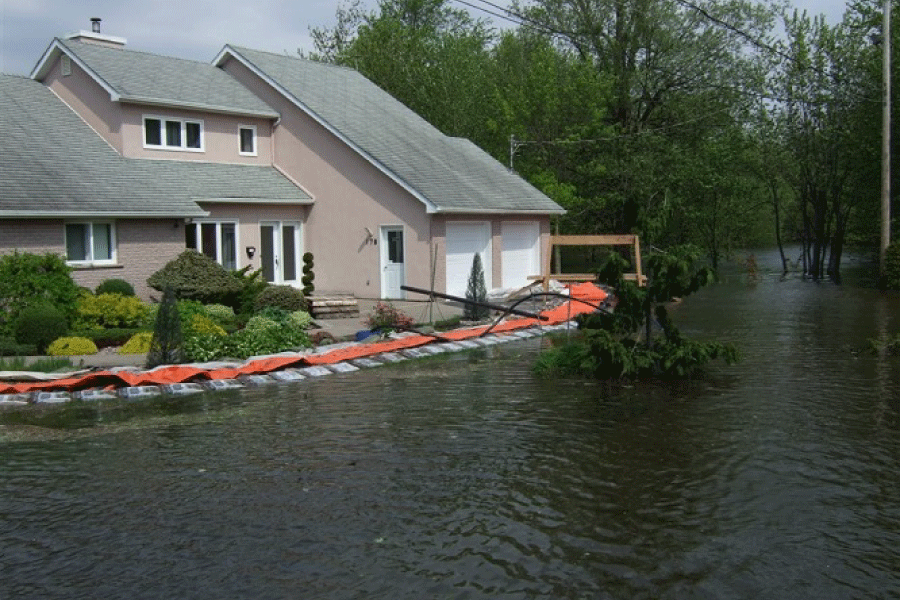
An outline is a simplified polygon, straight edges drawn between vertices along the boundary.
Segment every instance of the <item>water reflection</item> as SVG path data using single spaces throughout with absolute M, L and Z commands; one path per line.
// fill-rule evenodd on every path
M 753 286 L 737 275 L 673 308 L 673 315 L 688 335 L 722 335 L 741 346 L 744 360 L 733 368 L 714 368 L 705 378 L 676 385 L 654 383 L 620 387 L 595 382 L 534 380 L 528 369 L 539 349 L 537 341 L 286 386 L 202 396 L 188 411 L 103 421 L 81 432 L 0 444 L 0 536 L 4 565 L 0 597 L 29 598 L 533 598 L 766 598 L 895 597 L 900 589 L 900 524 L 898 372 L 900 360 L 860 352 L 870 337 L 899 330 L 897 298 L 846 286 L 819 286 L 765 275 Z

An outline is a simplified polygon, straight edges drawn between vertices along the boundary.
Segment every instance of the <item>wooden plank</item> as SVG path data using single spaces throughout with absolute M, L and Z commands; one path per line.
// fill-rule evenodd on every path
M 550 246 L 557 245 L 573 246 L 582 245 L 631 245 L 635 243 L 636 235 L 567 235 L 565 236 L 550 236 Z

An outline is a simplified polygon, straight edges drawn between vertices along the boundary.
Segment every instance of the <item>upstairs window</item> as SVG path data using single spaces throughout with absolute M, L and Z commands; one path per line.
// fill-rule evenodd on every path
M 168 149 L 192 151 L 203 151 L 203 121 L 198 121 L 153 117 L 144 117 L 144 147 L 158 149 Z
M 246 156 L 257 156 L 256 141 L 256 127 L 254 126 L 243 125 L 239 127 L 239 154 Z
M 115 249 L 116 245 L 114 224 L 110 222 L 70 222 L 65 224 L 65 241 L 67 262 L 75 264 L 114 264 L 116 259 Z

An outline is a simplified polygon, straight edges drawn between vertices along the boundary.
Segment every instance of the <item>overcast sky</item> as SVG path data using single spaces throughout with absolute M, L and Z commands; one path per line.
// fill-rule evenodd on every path
M 0 73 L 28 75 L 53 38 L 80 30 L 90 30 L 90 17 L 102 17 L 102 33 L 127 38 L 129 49 L 209 62 L 226 43 L 262 50 L 294 54 L 299 49 L 312 50 L 309 27 L 332 27 L 339 0 L 0 0 Z M 847 0 L 794 0 L 794 5 L 813 14 L 824 13 L 832 24 L 840 21 Z M 377 6 L 377 0 L 363 0 L 369 8 Z M 509 5 L 509 0 L 491 0 L 496 5 Z M 469 9 L 473 16 L 484 17 L 489 15 Z M 481 4 L 476 0 L 469 0 L 469 4 Z

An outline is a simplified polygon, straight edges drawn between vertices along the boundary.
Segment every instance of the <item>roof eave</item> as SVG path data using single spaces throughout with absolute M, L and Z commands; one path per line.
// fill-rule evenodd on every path
M 223 114 L 263 118 L 272 119 L 276 119 L 280 117 L 279 113 L 272 111 L 258 111 L 197 103 L 171 100 L 138 96 L 118 96 L 112 100 L 124 103 L 148 106 L 157 106 L 171 108 L 177 108 Z
M 461 208 L 441 208 L 433 212 L 433 214 L 474 214 L 497 215 L 543 215 L 554 216 L 566 214 L 566 210 L 561 208 L 557 209 L 525 209 L 515 208 L 479 209 Z
M 251 198 L 247 197 L 240 198 L 234 197 L 210 197 L 208 198 L 192 198 L 193 201 L 207 203 L 220 203 L 239 204 L 243 203 L 250 204 L 267 204 L 290 205 L 313 205 L 315 201 L 311 198 L 263 198 L 255 197 Z
M 120 218 L 174 219 L 179 219 L 209 216 L 209 212 L 198 208 L 196 210 L 173 213 L 150 213 L 139 211 L 50 211 L 20 210 L 0 210 L 0 219 L 19 218 L 42 219 L 76 219 L 99 218 L 111 219 Z

